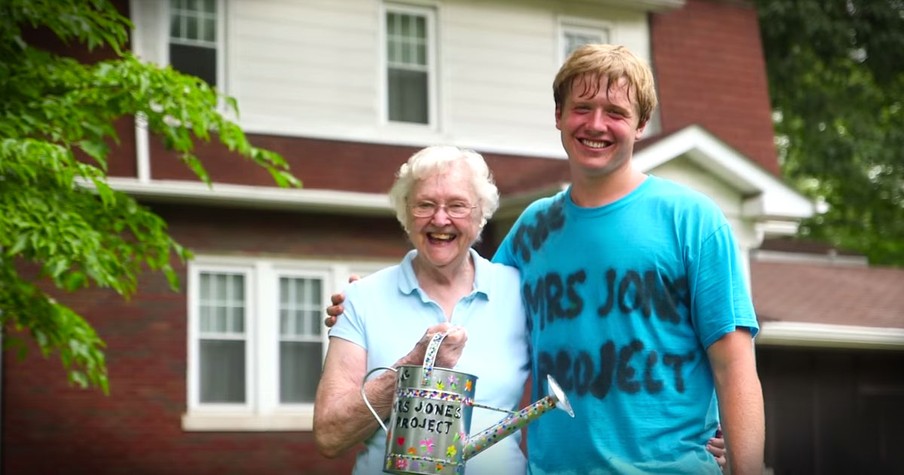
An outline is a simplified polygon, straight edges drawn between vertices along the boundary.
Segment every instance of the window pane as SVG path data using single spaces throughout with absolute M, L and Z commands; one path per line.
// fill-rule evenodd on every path
M 208 301 L 211 297 L 211 291 L 210 287 L 211 283 L 211 274 L 207 273 L 201 273 L 199 277 L 199 295 L 202 303 Z
M 219 305 L 214 308 L 215 314 L 213 329 L 214 332 L 226 332 L 228 328 L 228 308 L 222 305 Z
M 231 295 L 233 299 L 237 300 L 240 304 L 244 305 L 245 285 L 245 281 L 243 276 L 239 275 L 231 275 Z
M 300 403 L 313 402 L 315 397 L 321 369 L 322 342 L 280 342 L 280 403 Z
M 285 307 L 290 300 L 290 283 L 291 283 L 289 279 L 281 278 L 280 281 L 280 302 L 281 306 Z
M 205 272 L 200 274 L 199 283 L 200 287 L 199 291 L 200 299 L 198 303 L 199 307 L 200 329 L 201 333 L 230 333 L 240 335 L 244 334 L 245 322 L 245 277 L 240 274 Z
M 420 39 L 426 39 L 426 18 L 421 16 L 418 17 L 416 17 L 414 27 L 413 36 Z
M 245 329 L 245 321 L 244 314 L 245 316 L 244 306 L 239 307 L 232 307 L 230 317 L 229 319 L 230 325 L 227 330 L 233 333 L 238 333 L 243 334 Z
M 172 16 L 170 20 L 170 36 L 174 38 L 182 38 L 184 34 L 182 26 L 182 18 L 178 16 Z
M 294 322 L 293 333 L 302 335 L 306 333 L 307 325 L 305 325 L 305 317 L 307 312 L 298 310 L 294 312 Z
M 308 322 L 310 326 L 309 334 L 313 335 L 320 336 L 322 331 L 322 326 L 320 318 L 320 311 L 308 311 Z
M 579 47 L 585 44 L 598 43 L 606 43 L 609 41 L 608 36 L 608 29 L 598 29 L 583 27 L 569 27 L 570 29 L 564 32 L 564 45 L 565 49 L 564 54 L 567 56 Z
M 244 341 L 202 340 L 200 346 L 200 402 L 205 403 L 245 403 L 245 345 Z
M 205 305 L 201 305 L 199 311 L 200 309 L 200 332 L 208 332 L 212 331 L 212 325 L 211 308 Z
M 427 64 L 427 51 L 426 44 L 419 44 L 415 46 L 416 50 L 413 60 L 416 64 L 425 65 Z
M 320 279 L 312 278 L 299 278 L 281 277 L 280 282 L 280 336 L 289 339 L 319 335 L 319 327 L 317 333 L 313 333 L 309 320 L 313 318 L 319 325 L 319 316 L 322 309 L 321 299 L 322 283 Z
M 216 42 L 216 35 L 215 20 L 209 18 L 203 20 L 203 27 L 202 29 L 203 33 L 201 38 L 205 41 L 212 42 Z
M 205 0 L 204 3 L 204 7 L 203 12 L 215 15 L 216 13 L 216 0 Z
M 173 68 L 184 73 L 199 77 L 212 86 L 216 86 L 216 50 L 212 48 L 185 45 L 170 43 L 170 63 Z
M 427 72 L 390 69 L 388 73 L 388 98 L 389 120 L 424 124 L 428 123 L 428 117 Z
M 398 29 L 399 15 L 392 13 L 388 13 L 386 19 L 386 25 L 388 38 L 394 36 L 398 34 Z
M 199 29 L 198 18 L 193 16 L 186 18 L 186 26 L 185 39 L 200 39 Z
M 294 293 L 293 297 L 292 304 L 296 305 L 303 305 L 310 301 L 309 295 L 306 295 L 306 290 L 308 283 L 308 279 L 293 279 L 293 287 Z

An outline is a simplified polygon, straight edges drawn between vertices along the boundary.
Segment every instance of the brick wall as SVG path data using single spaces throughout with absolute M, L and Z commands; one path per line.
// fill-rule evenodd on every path
M 661 105 L 661 118 L 664 131 L 671 132 L 696 122 L 770 172 L 780 174 L 775 147 L 767 75 L 756 10 L 750 1 L 688 0 L 684 8 L 651 15 L 652 55 Z
M 56 354 L 45 360 L 32 345 L 28 358 L 20 361 L 11 350 L 3 354 L 3 395 L 2 472 L 12 474 L 192 474 L 319 474 L 350 473 L 354 454 L 333 461 L 318 455 L 310 432 L 183 432 L 179 421 L 186 408 L 187 301 L 185 291 L 172 292 L 161 274 L 146 274 L 141 280 L 139 294 L 127 302 L 106 290 L 88 290 L 59 298 L 87 318 L 106 342 L 111 395 L 69 387 Z M 398 259 L 409 247 L 395 218 L 354 218 L 295 213 L 170 205 L 154 207 L 169 223 L 171 232 L 180 242 L 198 252 L 325 258 L 338 255 Z M 182 282 L 186 282 L 185 266 L 178 267 Z

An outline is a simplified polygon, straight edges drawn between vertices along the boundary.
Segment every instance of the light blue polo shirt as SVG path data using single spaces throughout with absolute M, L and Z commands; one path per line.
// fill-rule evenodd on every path
M 526 320 L 520 294 L 520 276 L 515 268 L 489 262 L 471 248 L 470 254 L 475 264 L 475 279 L 473 291 L 457 303 L 450 322 L 466 329 L 468 341 L 455 370 L 478 376 L 474 398 L 477 402 L 501 409 L 516 409 L 520 402 L 529 369 Z M 418 283 L 411 263 L 418 251 L 411 250 L 400 264 L 383 269 L 349 285 L 346 291 L 345 312 L 330 332 L 330 338 L 343 338 L 367 350 L 367 370 L 382 366 L 391 366 L 412 349 L 428 327 L 446 321 L 442 308 L 425 294 Z M 466 474 L 525 474 L 526 463 L 520 448 L 520 431 L 512 435 L 466 462 Z M 354 474 L 381 474 L 385 455 L 385 433 L 380 429 L 365 442 L 365 448 L 358 454 Z M 480 408 L 473 408 L 470 434 L 475 434 L 503 419 L 506 414 Z

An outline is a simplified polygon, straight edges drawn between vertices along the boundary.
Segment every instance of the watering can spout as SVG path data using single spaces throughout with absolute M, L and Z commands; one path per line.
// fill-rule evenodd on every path
M 547 375 L 548 391 L 547 396 L 517 412 L 511 414 L 496 424 L 469 438 L 463 449 L 463 459 L 467 460 L 487 449 L 533 421 L 553 408 L 561 409 L 573 418 L 574 412 L 563 391 L 551 375 Z

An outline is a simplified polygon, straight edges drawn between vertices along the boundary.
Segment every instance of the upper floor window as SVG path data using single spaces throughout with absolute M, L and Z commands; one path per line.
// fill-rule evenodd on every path
M 560 64 L 577 48 L 585 44 L 598 43 L 607 43 L 611 42 L 610 33 L 611 28 L 608 24 L 565 19 L 560 22 L 560 37 L 561 53 Z
M 199 77 L 212 86 L 217 86 L 218 68 L 218 0 L 170 0 L 169 21 L 169 63 L 176 70 Z
M 421 124 L 432 124 L 435 110 L 433 97 L 435 88 L 434 81 L 434 15 L 432 10 L 405 6 L 387 6 L 385 12 L 386 105 L 388 121 Z

